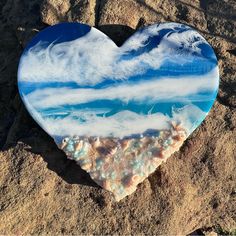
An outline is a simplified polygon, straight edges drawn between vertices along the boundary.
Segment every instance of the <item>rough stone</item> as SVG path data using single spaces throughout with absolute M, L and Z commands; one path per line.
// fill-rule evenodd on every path
M 34 1 L 4 0 L 0 2 L 0 26 L 1 44 L 0 59 L 1 63 L 0 72 L 0 169 L 1 173 L 0 178 L 0 234 L 7 234 L 125 234 L 187 234 L 215 230 L 225 234 L 232 232 L 236 227 L 236 158 L 235 154 L 236 132 L 236 71 L 236 40 L 235 33 L 236 29 L 235 0 L 200 1 L 180 0 L 142 0 L 58 1 Z M 100 188 L 72 161 L 66 159 L 65 154 L 58 149 L 49 136 L 38 127 L 26 111 L 18 95 L 16 83 L 16 74 L 20 53 L 30 38 L 47 24 L 52 24 L 63 21 L 79 21 L 94 25 L 107 34 L 119 45 L 139 27 L 159 21 L 173 21 L 186 23 L 197 29 L 213 46 L 218 56 L 221 76 L 220 89 L 215 105 L 204 122 L 191 136 L 180 150 L 140 185 L 134 194 L 118 203 L 114 202 L 110 194 Z M 50 4 L 54 5 L 54 11 L 50 10 Z

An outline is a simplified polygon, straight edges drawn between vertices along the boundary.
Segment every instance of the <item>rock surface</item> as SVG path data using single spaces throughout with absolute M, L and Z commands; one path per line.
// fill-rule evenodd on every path
M 0 5 L 0 46 L 0 159 L 0 196 L 0 234 L 40 234 L 44 233 L 57 234 L 149 234 L 202 234 L 216 230 L 222 233 L 230 233 L 236 229 L 236 95 L 236 4 L 234 0 L 145 0 L 45 0 L 1 0 Z M 213 108 L 204 122 L 188 139 L 179 152 L 174 155 L 139 186 L 136 192 L 118 203 L 114 202 L 110 193 L 98 187 L 73 161 L 67 160 L 64 153 L 58 149 L 50 137 L 41 130 L 27 113 L 19 97 L 16 81 L 17 68 L 20 54 L 26 44 L 36 32 L 47 26 L 61 21 L 80 21 L 97 27 L 109 36 L 120 46 L 138 27 L 158 22 L 171 21 L 181 22 L 194 27 L 212 44 L 218 57 L 221 77 L 219 94 Z

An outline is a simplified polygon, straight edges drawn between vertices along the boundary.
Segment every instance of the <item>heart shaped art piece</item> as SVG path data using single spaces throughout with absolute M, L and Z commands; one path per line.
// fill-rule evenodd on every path
M 121 199 L 135 191 L 136 187 L 164 161 L 180 148 L 184 141 L 201 123 L 209 111 L 216 97 L 219 81 L 219 75 L 216 57 L 212 48 L 201 35 L 188 26 L 176 23 L 163 23 L 150 26 L 140 30 L 131 37 L 120 47 L 100 31 L 87 25 L 76 23 L 62 23 L 45 29 L 37 34 L 24 50 L 20 62 L 18 72 L 18 83 L 20 94 L 29 112 L 37 122 L 48 134 L 52 136 L 59 147 L 66 153 L 67 157 L 76 161 L 83 169 L 87 171 L 95 182 L 104 188 L 112 192 L 117 200 Z

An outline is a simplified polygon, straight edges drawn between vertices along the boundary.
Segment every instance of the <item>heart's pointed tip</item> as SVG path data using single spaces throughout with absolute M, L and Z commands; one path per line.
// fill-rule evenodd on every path
M 114 198 L 117 203 L 123 200 L 127 197 L 135 192 L 137 188 L 137 186 L 133 186 L 133 188 L 129 189 L 130 190 L 125 193 L 126 194 L 119 195 L 121 194 L 117 194 L 113 192 L 112 193 Z

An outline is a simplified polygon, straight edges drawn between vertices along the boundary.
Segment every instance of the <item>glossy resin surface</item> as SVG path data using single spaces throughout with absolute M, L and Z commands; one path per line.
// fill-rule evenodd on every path
M 45 29 L 37 34 L 24 50 L 20 62 L 18 72 L 18 85 L 21 96 L 29 112 L 42 128 L 53 137 L 58 146 L 63 149 L 69 158 L 77 161 L 83 169 L 87 171 L 100 186 L 112 192 L 118 200 L 135 191 L 137 184 L 141 182 L 174 152 L 178 150 L 184 141 L 202 122 L 213 104 L 217 93 L 219 81 L 219 75 L 216 57 L 212 48 L 201 35 L 191 28 L 185 25 L 176 23 L 165 23 L 153 25 L 140 30 L 128 39 L 121 47 L 117 47 L 115 43 L 100 31 L 90 26 L 77 23 L 63 23 Z

